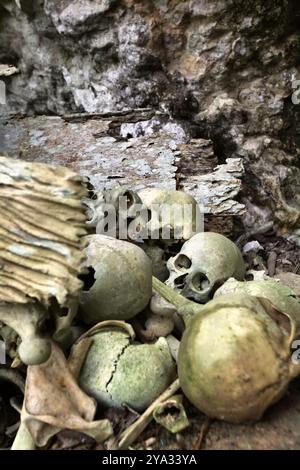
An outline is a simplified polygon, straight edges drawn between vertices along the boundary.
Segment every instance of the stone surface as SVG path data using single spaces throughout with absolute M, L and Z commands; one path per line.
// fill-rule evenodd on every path
M 14 74 L 18 72 L 18 69 L 16 67 L 4 64 L 0 64 L 0 76 L 9 76 Z
M 211 139 L 220 165 L 228 158 L 242 158 L 246 169 L 243 194 L 247 208 L 244 225 L 253 229 L 273 219 L 284 232 L 293 231 L 299 224 L 299 189 L 300 185 L 298 124 L 300 106 L 291 100 L 297 95 L 294 82 L 299 76 L 300 35 L 299 30 L 300 6 L 295 0 L 254 0 L 246 3 L 241 0 L 181 0 L 148 0 L 144 1 L 80 0 L 0 0 L 0 63 L 15 65 L 20 73 L 4 78 L 7 91 L 7 107 L 1 106 L 2 113 L 61 114 L 76 112 L 108 112 L 146 106 L 162 110 L 193 125 L 198 138 Z M 124 128 L 124 132 L 135 133 L 136 127 Z
M 190 139 L 179 123 L 167 121 L 159 113 L 149 120 L 149 110 L 136 110 L 136 112 L 93 116 L 79 115 L 70 115 L 65 118 L 48 116 L 5 121 L 0 128 L 0 153 L 18 157 L 27 160 L 69 166 L 81 174 L 89 177 L 96 190 L 112 187 L 119 183 L 135 190 L 151 187 L 164 187 L 170 189 L 184 189 L 196 198 L 205 214 L 225 218 L 228 223 L 233 216 L 242 215 L 244 211 L 244 205 L 236 201 L 242 185 L 243 166 L 240 158 L 228 159 L 227 164 L 217 165 L 210 140 L 198 139 Z M 123 138 L 120 134 L 124 128 L 136 127 L 140 126 L 140 132 L 132 132 L 136 137 Z M 198 170 L 192 176 L 188 164 L 186 167 L 187 156 L 197 162 Z

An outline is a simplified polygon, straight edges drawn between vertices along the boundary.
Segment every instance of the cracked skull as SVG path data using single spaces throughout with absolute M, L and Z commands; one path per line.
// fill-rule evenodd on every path
M 123 322 L 111 322 L 107 321 L 98 324 L 86 334 L 92 338 L 92 344 L 89 350 L 82 368 L 79 381 L 82 389 L 92 396 L 103 406 L 121 408 L 126 404 L 138 411 L 143 411 L 167 388 L 174 379 L 176 374 L 176 367 L 171 355 L 168 344 L 165 338 L 159 338 L 154 344 L 142 344 L 134 341 L 134 333 L 130 325 Z
M 167 266 L 170 274 L 166 284 L 176 290 L 180 291 L 185 297 L 193 299 L 198 302 L 204 303 L 211 299 L 216 289 L 222 285 L 228 278 L 233 277 L 239 280 L 244 279 L 245 269 L 245 265 L 241 253 L 235 244 L 223 235 L 211 232 L 195 234 L 191 239 L 184 243 L 179 254 L 168 260 Z

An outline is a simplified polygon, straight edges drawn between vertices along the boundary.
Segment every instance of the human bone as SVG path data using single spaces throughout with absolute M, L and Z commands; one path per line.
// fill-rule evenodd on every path
M 150 216 L 146 225 L 146 234 L 149 239 L 160 239 L 166 246 L 175 242 L 188 240 L 194 234 L 198 231 L 201 218 L 200 210 L 195 199 L 190 195 L 182 191 L 160 188 L 147 188 L 142 190 L 138 191 L 138 195 L 141 199 L 143 204 L 148 210 Z
M 84 198 L 84 203 L 86 207 L 87 217 L 87 225 L 95 228 L 97 234 L 100 234 L 125 239 L 131 239 L 130 234 L 120 232 L 122 228 L 127 230 L 129 222 L 139 217 L 139 211 L 141 208 L 142 204 L 141 200 L 135 191 L 119 185 L 111 189 L 95 192 L 95 199 Z M 108 213 L 111 215 L 110 223 L 107 227 L 107 217 Z
M 180 383 L 184 393 L 193 404 L 208 416 L 231 422 L 241 423 L 260 419 L 267 408 L 281 398 L 286 391 L 290 381 L 300 373 L 300 364 L 291 360 L 291 347 L 296 336 L 299 335 L 300 317 L 294 313 L 276 311 L 269 301 L 250 296 L 245 293 L 234 293 L 217 297 L 206 304 L 188 323 L 179 348 L 178 365 Z
M 267 299 L 280 311 L 296 315 L 300 319 L 300 303 L 292 289 L 274 278 L 268 278 L 264 280 L 256 280 L 240 282 L 230 277 L 215 293 L 214 298 L 218 298 L 220 296 L 228 294 L 237 293 L 241 294 L 242 293 L 253 296 Z
M 167 388 L 174 379 L 176 374 L 176 367 L 169 350 L 168 344 L 165 338 L 159 338 L 154 344 L 142 344 L 135 342 L 128 329 L 113 326 L 109 326 L 109 322 L 103 322 L 104 326 L 99 325 L 99 330 L 92 329 L 91 336 L 93 341 L 81 370 L 79 382 L 82 388 L 102 405 L 121 408 L 126 404 L 138 411 L 143 411 Z
M 207 302 L 213 295 L 216 289 L 224 283 L 228 278 L 233 277 L 239 280 L 244 279 L 245 269 L 245 265 L 241 253 L 235 244 L 223 235 L 211 232 L 203 232 L 195 235 L 182 246 L 180 253 L 168 260 L 167 265 L 170 274 L 166 284 L 174 289 L 179 291 L 186 297 L 193 299 L 198 302 L 203 303 Z

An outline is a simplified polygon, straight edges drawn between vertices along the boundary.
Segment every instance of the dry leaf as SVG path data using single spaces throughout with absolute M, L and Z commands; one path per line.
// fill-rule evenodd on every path
M 24 401 L 21 417 L 23 423 L 25 423 L 37 446 L 42 447 L 46 445 L 51 437 L 62 429 L 72 429 L 86 434 L 92 437 L 98 442 L 102 442 L 113 434 L 112 426 L 108 420 L 93 421 L 96 410 L 96 404 L 94 400 L 87 395 L 80 389 L 71 372 L 72 364 L 69 366 L 63 354 L 56 344 L 52 343 L 52 354 L 48 361 L 40 365 L 28 367 Z

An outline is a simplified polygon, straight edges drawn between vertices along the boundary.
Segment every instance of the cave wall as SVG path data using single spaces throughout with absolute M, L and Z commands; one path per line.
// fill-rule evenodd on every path
M 5 78 L 7 89 L 7 105 L 1 107 L 2 116 L 47 114 L 56 115 L 81 112 L 106 112 L 145 107 L 156 108 L 191 127 L 195 137 L 211 139 L 220 165 L 228 158 L 242 158 L 246 169 L 241 199 L 248 209 L 242 221 L 247 229 L 258 227 L 273 219 L 281 231 L 299 236 L 300 214 L 300 194 L 299 127 L 300 105 L 292 103 L 293 83 L 300 75 L 300 4 L 295 0 L 193 0 L 189 1 L 167 0 L 35 0 L 0 0 L 0 63 L 15 65 L 20 70 L 18 74 Z

